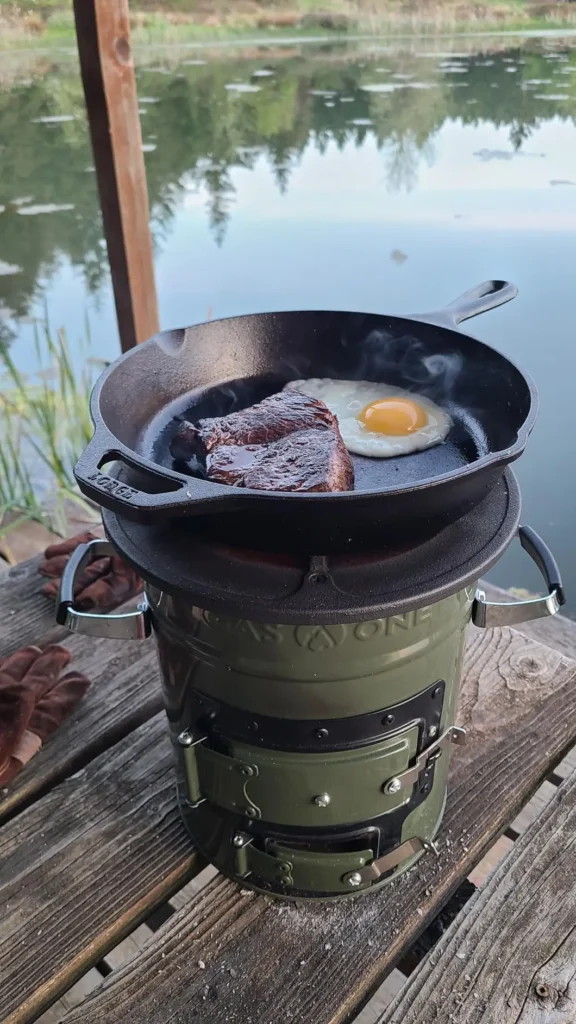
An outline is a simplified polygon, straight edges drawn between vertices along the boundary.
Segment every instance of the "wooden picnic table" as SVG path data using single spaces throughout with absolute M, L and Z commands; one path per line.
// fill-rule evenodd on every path
M 468 744 L 453 753 L 447 812 L 438 840 L 438 857 L 428 853 L 419 864 L 384 890 L 331 904 L 281 902 L 256 895 L 206 868 L 191 846 L 177 812 L 169 744 L 152 641 L 125 643 L 67 635 L 54 623 L 52 605 L 41 594 L 35 559 L 0 576 L 0 658 L 28 643 L 64 642 L 73 653 L 74 666 L 91 678 L 93 686 L 73 714 L 0 797 L 0 1019 L 1 1023 L 81 1024 L 241 1024 L 324 1024 L 351 1021 L 504 831 L 513 838 L 524 807 L 546 778 L 553 797 L 487 884 L 469 902 L 431 954 L 417 967 L 381 1020 L 394 1024 L 426 1024 L 430 1021 L 493 1024 L 575 1021 L 574 1011 L 558 1011 L 574 976 L 576 901 L 570 890 L 575 866 L 576 780 L 560 783 L 565 767 L 556 767 L 576 741 L 576 625 L 564 619 L 535 624 L 524 633 L 507 629 L 470 632 L 460 705 L 460 721 L 468 731 Z M 94 991 L 75 1008 L 70 992 Z

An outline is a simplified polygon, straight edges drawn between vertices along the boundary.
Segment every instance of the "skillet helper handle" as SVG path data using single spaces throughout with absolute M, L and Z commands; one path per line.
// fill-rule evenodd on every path
M 547 584 L 548 592 L 546 596 L 513 603 L 491 602 L 486 601 L 484 592 L 478 590 L 472 608 L 472 623 L 482 629 L 496 626 L 514 626 L 523 622 L 555 614 L 565 602 L 565 597 L 561 578 L 555 559 L 546 545 L 535 531 L 528 527 L 519 527 L 518 534 L 521 544 L 539 568 Z
M 153 523 L 173 516 L 201 513 L 218 505 L 218 511 L 234 510 L 243 502 L 236 488 L 226 488 L 226 493 L 222 494 L 222 488 L 214 483 L 175 472 L 149 462 L 119 443 L 105 427 L 98 423 L 94 435 L 75 466 L 74 474 L 83 494 L 97 504 L 133 521 L 144 523 Z M 113 461 L 136 472 L 139 485 L 130 484 L 101 467 Z
M 483 283 L 467 291 L 441 310 L 425 314 L 418 314 L 411 318 L 440 326 L 454 329 L 463 321 L 495 308 L 506 303 L 516 297 L 518 293 L 516 286 L 508 282 L 500 280 L 491 280 Z
M 89 613 L 77 610 L 74 606 L 74 595 L 77 579 L 85 567 L 94 559 L 113 556 L 117 553 L 108 541 L 96 539 L 76 548 L 65 567 L 61 580 L 56 613 L 56 621 L 71 631 L 91 636 L 126 640 L 147 638 L 151 632 L 150 616 L 145 596 L 135 612 L 108 614 Z

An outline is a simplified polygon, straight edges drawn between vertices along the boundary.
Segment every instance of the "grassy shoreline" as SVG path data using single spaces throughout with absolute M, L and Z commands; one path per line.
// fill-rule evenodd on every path
M 270 7 L 255 0 L 235 0 L 233 7 L 220 0 L 206 0 L 201 12 L 191 13 L 192 0 L 174 0 L 175 10 L 159 10 L 143 1 L 135 6 L 131 19 L 134 44 L 204 43 L 249 40 L 255 44 L 293 39 L 349 37 L 378 34 L 397 36 L 416 33 L 425 36 L 517 32 L 576 31 L 576 5 L 554 0 L 544 3 L 535 3 L 528 0 L 485 0 L 475 4 L 463 3 L 458 0 L 438 0 L 415 7 L 404 0 L 329 0 L 323 4 L 314 0 L 295 0 L 290 6 Z M 0 48 L 48 48 L 75 44 L 73 12 L 67 0 L 32 0 L 25 9 L 9 0 L 0 0 Z

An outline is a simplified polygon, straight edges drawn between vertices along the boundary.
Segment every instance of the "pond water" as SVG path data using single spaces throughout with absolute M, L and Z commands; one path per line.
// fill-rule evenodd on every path
M 576 554 L 572 534 L 576 504 L 576 346 L 573 333 L 576 320 L 576 41 L 559 38 L 467 38 L 455 42 L 289 44 L 196 50 L 173 47 L 139 53 L 138 90 L 152 217 L 161 325 L 165 328 L 238 313 L 291 308 L 342 308 L 408 313 L 437 308 L 472 286 L 491 277 L 512 280 L 521 290 L 516 301 L 469 324 L 471 331 L 514 359 L 533 376 L 540 393 L 541 413 L 525 454 L 516 467 L 523 491 L 523 519 L 548 539 L 564 572 L 572 613 L 576 612 Z M 22 370 L 34 369 L 33 320 L 47 306 L 53 326 L 64 326 L 79 358 L 88 318 L 95 358 L 114 359 L 119 348 L 78 67 L 73 55 L 53 53 L 6 61 L 0 76 L 0 337 Z M 539 577 L 515 547 L 490 575 L 499 584 L 538 589 Z

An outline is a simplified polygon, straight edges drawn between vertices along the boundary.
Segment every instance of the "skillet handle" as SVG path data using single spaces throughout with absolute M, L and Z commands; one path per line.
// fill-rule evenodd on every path
M 463 321 L 495 308 L 515 298 L 518 293 L 516 286 L 508 282 L 499 280 L 485 282 L 469 290 L 440 311 L 415 316 L 411 318 L 445 327 L 455 328 Z
M 94 435 L 75 466 L 74 473 L 82 493 L 97 504 L 131 520 L 146 524 L 181 515 L 199 514 L 217 507 L 218 511 L 233 511 L 243 504 L 241 492 L 235 488 L 223 488 L 209 481 L 191 477 L 152 464 L 124 446 L 100 423 L 97 427 Z M 123 465 L 133 471 L 130 484 L 118 477 L 118 468 Z M 110 463 L 116 463 L 110 471 L 105 467 Z

